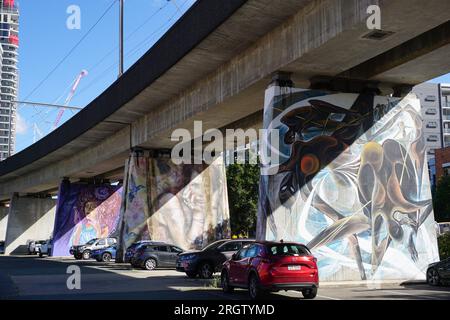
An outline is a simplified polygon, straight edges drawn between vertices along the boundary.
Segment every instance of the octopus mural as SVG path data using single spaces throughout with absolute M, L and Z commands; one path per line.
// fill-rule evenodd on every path
M 98 238 L 112 236 L 117 232 L 120 210 L 122 199 L 122 190 L 121 186 L 115 186 L 107 184 L 97 185 L 92 184 L 72 183 L 68 181 L 63 181 L 60 186 L 58 195 L 58 199 L 53 237 L 54 241 L 53 248 L 53 255 L 58 256 L 68 256 L 70 247 L 73 245 L 83 244 L 94 238 Z
M 131 154 L 126 170 L 127 174 L 126 190 L 122 206 L 120 239 L 122 248 L 126 248 L 134 242 L 140 240 L 159 240 L 174 244 L 185 249 L 198 249 L 215 240 L 230 237 L 228 202 L 226 188 L 225 169 L 222 158 L 217 159 L 212 165 L 176 165 L 167 157 L 154 158 L 139 152 Z
M 279 161 L 262 167 L 258 232 L 258 238 L 293 240 L 307 244 L 317 256 L 322 280 L 408 279 L 424 278 L 427 264 L 438 259 L 436 237 L 429 182 L 426 165 L 419 100 L 412 96 L 402 99 L 377 96 L 370 94 L 349 94 L 285 88 L 282 94 L 279 87 L 265 107 L 265 128 L 279 130 L 280 138 L 277 146 L 267 144 L 268 150 L 279 157 Z

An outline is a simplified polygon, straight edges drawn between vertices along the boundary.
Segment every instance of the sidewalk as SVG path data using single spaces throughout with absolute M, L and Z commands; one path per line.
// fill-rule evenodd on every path
M 367 286 L 367 287 L 392 285 L 397 286 L 403 285 L 426 284 L 426 280 L 368 280 L 362 281 L 324 281 L 320 282 L 319 286 L 322 287 L 360 287 Z

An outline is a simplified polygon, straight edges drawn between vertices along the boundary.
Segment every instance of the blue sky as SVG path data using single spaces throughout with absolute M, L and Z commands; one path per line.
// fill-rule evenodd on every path
M 35 93 L 29 96 L 32 91 L 82 37 L 110 5 L 114 0 L 56 0 L 50 1 L 20 0 L 20 58 L 19 63 L 20 77 L 19 100 L 63 104 L 76 77 L 85 68 L 89 74 L 81 80 L 78 90 L 69 105 L 84 107 L 110 85 L 117 77 L 118 52 L 114 49 L 118 46 L 118 5 L 117 0 L 114 6 L 84 41 Z M 193 4 L 196 0 L 175 0 L 175 4 L 165 0 L 125 0 L 125 70 L 150 48 L 179 17 Z M 58 110 L 53 108 L 39 108 L 19 105 L 16 144 L 16 152 L 26 148 L 42 135 L 49 133 L 57 116 Z M 70 5 L 78 5 L 81 10 L 81 30 L 70 30 L 65 26 L 69 15 L 66 11 Z M 430 81 L 435 82 L 450 82 L 450 74 Z M 66 110 L 60 124 L 74 115 L 73 111 Z
M 118 27 L 118 1 L 84 41 L 35 93 L 29 96 L 32 91 L 82 37 L 112 3 L 114 0 L 64 0 L 50 1 L 22 0 L 19 3 L 20 11 L 20 56 L 19 65 L 20 77 L 19 100 L 63 104 L 69 93 L 70 87 L 77 75 L 85 68 L 89 74 L 82 79 L 77 91 L 69 105 L 84 107 L 103 91 L 117 78 L 118 68 Z M 175 0 L 175 4 L 163 0 L 125 0 L 125 70 L 147 51 L 182 14 L 193 4 L 196 0 Z M 21 105 L 19 109 L 16 142 L 16 153 L 32 144 L 35 138 L 40 138 L 39 131 L 45 135 L 50 132 L 59 110 L 51 108 L 38 108 Z M 69 15 L 66 11 L 70 5 L 78 5 L 81 10 L 81 30 L 71 30 L 65 25 Z M 75 113 L 66 110 L 60 124 L 67 120 Z

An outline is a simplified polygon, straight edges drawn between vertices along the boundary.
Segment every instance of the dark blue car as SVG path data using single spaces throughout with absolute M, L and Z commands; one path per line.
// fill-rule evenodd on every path
M 99 262 L 108 262 L 116 258 L 117 245 L 113 245 L 106 248 L 99 249 L 91 251 L 91 258 L 95 259 Z

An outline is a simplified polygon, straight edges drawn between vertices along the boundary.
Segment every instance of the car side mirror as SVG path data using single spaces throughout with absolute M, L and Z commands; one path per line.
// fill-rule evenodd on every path
M 235 252 L 232 256 L 232 260 L 237 260 L 237 255 Z

